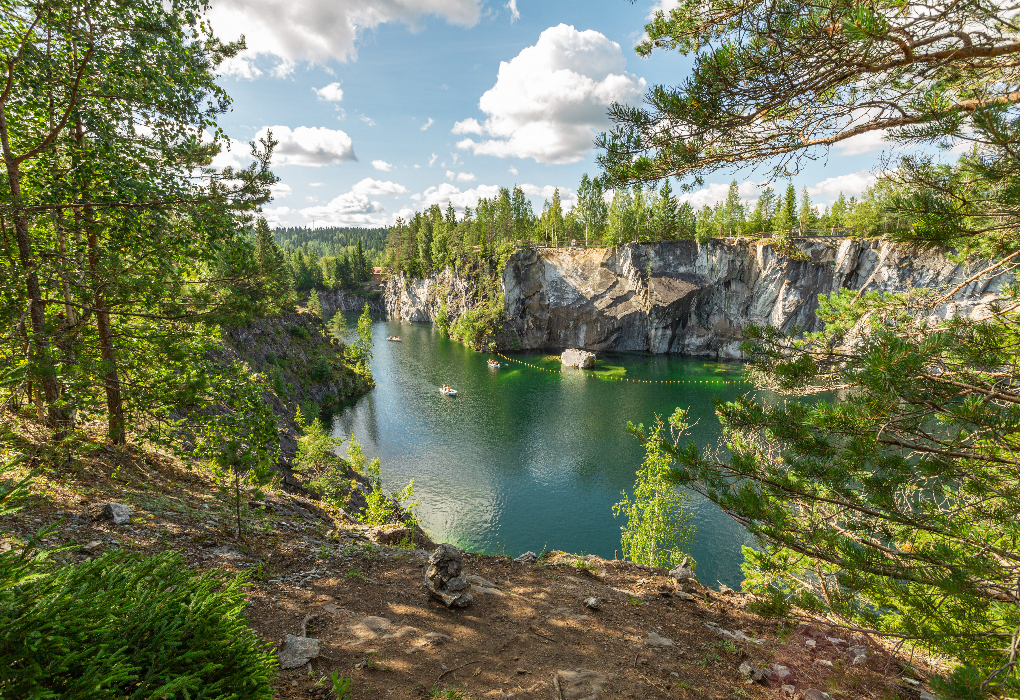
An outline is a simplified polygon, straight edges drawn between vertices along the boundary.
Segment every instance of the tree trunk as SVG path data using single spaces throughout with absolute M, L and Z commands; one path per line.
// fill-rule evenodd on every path
M 38 277 L 36 262 L 32 249 L 28 219 L 23 209 L 20 190 L 20 168 L 10 153 L 4 116 L 0 112 L 0 136 L 3 142 L 4 158 L 10 191 L 15 235 L 18 247 L 20 264 L 25 272 L 26 291 L 29 299 L 29 315 L 32 327 L 30 355 L 34 374 L 40 386 L 47 408 L 47 425 L 59 435 L 66 430 L 68 419 L 67 411 L 59 405 L 61 392 L 50 350 L 50 344 L 45 325 L 45 309 Z
M 126 444 L 126 429 L 121 388 L 114 349 L 110 316 L 103 291 L 104 284 L 98 275 L 99 260 L 98 239 L 90 224 L 88 233 L 89 263 L 96 289 L 94 305 L 101 357 L 105 367 L 103 375 L 104 385 L 107 398 L 109 439 L 115 444 Z

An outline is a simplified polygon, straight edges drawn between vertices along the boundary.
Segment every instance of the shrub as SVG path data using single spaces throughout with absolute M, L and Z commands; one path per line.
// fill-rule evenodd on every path
M 303 340 L 307 340 L 310 336 L 309 331 L 303 326 L 296 324 L 289 324 L 287 329 L 290 334 L 296 338 Z
M 188 570 L 180 554 L 166 553 L 147 558 L 115 551 L 85 563 L 57 565 L 44 553 L 33 553 L 32 543 L 0 554 L 0 696 L 15 698 L 118 698 L 270 698 L 277 660 L 269 647 L 248 627 L 241 578 L 218 571 L 196 574 Z M 28 492 L 27 480 L 11 484 L 0 479 L 0 514 L 13 512 Z
M 628 520 L 622 528 L 621 545 L 624 556 L 646 565 L 671 568 L 679 565 L 686 555 L 695 530 L 691 516 L 683 509 L 689 498 L 678 489 L 670 478 L 672 458 L 660 443 L 666 428 L 658 417 L 645 443 L 645 459 L 635 481 L 633 500 L 624 493 L 622 500 L 613 507 L 614 518 L 623 514 Z M 635 426 L 629 424 L 627 428 L 644 440 L 644 425 Z
M 275 366 L 270 369 L 270 384 L 275 394 L 282 400 L 286 400 L 286 396 L 287 394 L 282 372 L 280 368 Z
M 177 553 L 163 553 L 147 559 L 116 551 L 82 564 L 54 566 L 41 555 L 25 559 L 13 550 L 0 555 L 0 627 L 5 630 L 0 647 L 0 689 L 6 697 L 57 698 L 271 698 L 270 684 L 275 674 L 276 660 L 270 649 L 248 628 L 241 578 L 214 571 L 194 575 Z
M 332 377 L 332 369 L 328 361 L 325 357 L 319 357 L 314 363 L 310 373 L 310 377 L 313 381 L 322 382 L 330 380 Z

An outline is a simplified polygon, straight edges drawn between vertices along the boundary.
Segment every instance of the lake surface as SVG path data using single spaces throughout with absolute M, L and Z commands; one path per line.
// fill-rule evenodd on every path
M 378 386 L 370 393 L 332 409 L 333 435 L 345 438 L 355 435 L 369 458 L 381 458 L 383 489 L 390 493 L 413 479 L 418 518 L 436 541 L 448 541 L 468 550 L 516 556 L 528 550 L 539 552 L 543 547 L 613 558 L 619 550 L 622 519 L 613 519 L 612 508 L 626 489 L 630 494 L 644 449 L 625 429 L 628 420 L 649 425 L 658 413 L 666 419 L 677 406 L 688 407 L 697 423 L 692 436 L 700 445 L 716 445 L 721 430 L 711 402 L 714 397 L 732 398 L 751 389 L 750 385 L 720 383 L 740 378 L 741 365 L 629 353 L 600 356 L 600 364 L 618 367 L 616 375 L 644 381 L 713 380 L 705 384 L 674 384 L 629 382 L 546 371 L 504 360 L 499 370 L 489 370 L 485 360 L 493 355 L 475 352 L 442 336 L 430 326 L 391 321 L 373 324 L 375 344 L 372 368 Z M 713 585 L 717 579 L 735 588 L 741 583 L 741 545 L 753 543 L 747 534 L 713 504 L 692 493 L 689 507 L 698 530 L 691 551 L 697 562 L 700 581 Z M 560 363 L 544 355 L 509 353 L 509 357 L 557 371 Z M 442 396 L 437 389 L 446 383 L 458 389 L 457 397 Z M 400 343 L 385 340 L 390 335 L 403 337 Z

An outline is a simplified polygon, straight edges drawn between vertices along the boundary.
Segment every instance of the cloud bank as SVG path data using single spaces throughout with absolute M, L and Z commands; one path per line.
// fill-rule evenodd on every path
M 286 126 L 277 125 L 263 128 L 255 135 L 255 140 L 265 137 L 268 131 L 272 131 L 274 138 L 279 141 L 273 155 L 273 166 L 296 165 L 318 167 L 343 162 L 356 161 L 351 138 L 343 130 L 334 130 L 323 127 L 298 127 L 292 130 Z
M 472 117 L 456 123 L 452 133 L 488 136 L 484 140 L 464 139 L 457 144 L 458 148 L 472 150 L 475 154 L 508 157 L 531 158 L 540 163 L 561 164 L 578 162 L 592 149 L 595 132 L 610 127 L 607 110 L 613 102 L 636 103 L 647 88 L 646 81 L 626 71 L 626 60 L 619 44 L 594 30 L 578 31 L 572 26 L 561 24 L 543 31 L 536 44 L 523 50 L 509 62 L 501 62 L 496 84 L 480 98 L 479 109 L 489 116 L 482 124 Z
M 266 57 L 275 64 L 270 69 L 275 75 L 285 75 L 293 70 L 297 62 L 304 61 L 325 65 L 331 60 L 345 62 L 356 57 L 356 41 L 360 33 L 385 23 L 400 22 L 414 29 L 425 15 L 437 16 L 454 25 L 471 27 L 478 23 L 481 16 L 481 0 L 374 0 L 368 3 L 361 0 L 213 0 L 208 16 L 213 26 L 224 39 L 235 39 L 243 33 L 249 48 L 240 55 L 225 62 L 220 68 L 222 73 L 250 79 L 262 75 L 259 57 Z

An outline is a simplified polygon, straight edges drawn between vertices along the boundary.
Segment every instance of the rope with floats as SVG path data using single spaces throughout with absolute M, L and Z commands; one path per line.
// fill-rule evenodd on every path
M 606 380 L 636 383 L 659 384 L 727 385 L 744 384 L 750 384 L 745 380 L 717 380 L 713 379 L 701 380 L 646 380 L 621 377 L 602 377 L 593 373 L 588 373 L 580 369 L 577 373 L 587 377 L 592 377 Z M 562 369 L 554 369 L 542 367 L 506 356 L 497 352 L 495 354 L 504 360 L 520 364 L 536 370 L 551 373 L 572 374 Z

